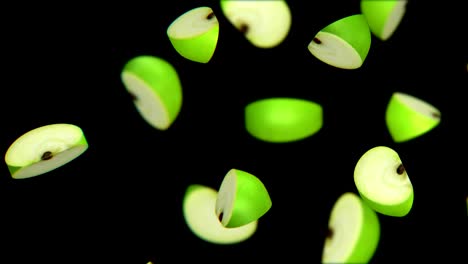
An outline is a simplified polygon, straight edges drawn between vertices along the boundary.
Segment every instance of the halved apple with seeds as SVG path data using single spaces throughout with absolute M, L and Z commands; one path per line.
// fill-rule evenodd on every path
M 215 212 L 219 220 L 223 226 L 230 228 L 243 226 L 257 220 L 265 214 L 272 207 L 272 202 L 269 194 L 264 184 L 256 176 L 244 171 L 236 169 L 231 169 L 225 176 L 221 184 L 218 194 L 216 202 Z
M 59 124 L 52 124 L 43 126 L 29 131 L 18 138 L 10 145 L 5 155 L 5 161 L 13 179 L 24 179 L 40 175 L 61 167 L 79 156 L 87 150 L 88 144 L 84 134 L 81 128 L 76 125 L 61 123 Z

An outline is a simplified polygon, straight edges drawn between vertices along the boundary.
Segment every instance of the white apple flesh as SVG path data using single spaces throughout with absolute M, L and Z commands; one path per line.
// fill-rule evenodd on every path
M 40 175 L 61 167 L 79 156 L 87 150 L 88 144 L 82 130 L 77 126 L 70 124 L 51 124 L 34 129 L 22 135 L 10 145 L 5 155 L 5 161 L 13 179 L 24 179 Z
M 233 244 L 242 242 L 250 238 L 254 234 L 257 229 L 258 221 L 254 221 L 246 225 L 235 228 L 227 228 L 222 225 L 215 213 L 215 205 L 218 193 L 217 191 L 209 187 L 197 184 L 191 184 L 187 189 L 183 201 L 183 214 L 187 225 L 194 235 L 207 242 L 217 244 Z
M 359 196 L 350 192 L 343 194 L 338 198 L 333 207 L 329 219 L 329 232 L 324 244 L 322 255 L 322 263 L 368 263 L 373 256 L 378 246 L 380 238 L 380 224 L 376 212 L 363 202 Z
M 179 54 L 189 60 L 201 63 L 205 63 L 209 62 L 214 54 L 217 44 L 219 32 L 219 23 L 212 9 L 204 6 L 205 7 L 199 7 L 188 11 L 176 19 L 167 29 L 167 34 L 172 45 Z
M 385 146 L 377 146 L 364 153 L 358 161 L 355 167 L 354 174 L 354 180 L 358 191 L 364 201 L 377 212 L 389 216 L 402 217 L 408 214 L 412 207 L 414 195 L 413 187 L 406 170 L 397 152 L 390 148 Z

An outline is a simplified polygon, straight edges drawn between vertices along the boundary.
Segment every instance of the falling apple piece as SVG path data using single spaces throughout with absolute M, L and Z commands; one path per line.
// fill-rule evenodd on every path
M 369 27 L 372 33 L 381 40 L 384 41 L 388 40 L 394 33 L 400 24 L 406 12 L 407 0 L 361 0 L 360 6 L 361 12 L 366 18 L 368 22 Z
M 168 37 L 175 50 L 183 57 L 189 60 L 201 63 L 208 63 L 211 59 L 216 49 L 219 35 L 219 23 L 212 9 L 204 6 L 192 9 L 183 14 L 171 23 L 167 30 Z
M 76 125 L 62 123 L 47 125 L 31 130 L 21 136 L 12 143 L 5 154 L 5 161 L 13 179 L 24 179 L 44 174 L 65 165 L 79 156 L 87 150 L 88 144 L 84 134 L 81 128 Z

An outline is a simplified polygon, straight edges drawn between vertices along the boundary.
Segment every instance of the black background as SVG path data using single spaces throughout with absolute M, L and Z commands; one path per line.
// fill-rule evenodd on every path
M 282 44 L 272 49 L 261 49 L 253 46 L 224 18 L 217 1 L 167 1 L 149 4 L 115 3 L 106 7 L 84 6 L 29 6 L 11 10 L 11 18 L 5 24 L 0 147 L 5 152 L 13 141 L 23 133 L 43 125 L 62 122 L 76 124 L 83 129 L 90 145 L 84 154 L 67 165 L 41 176 L 22 180 L 12 180 L 5 164 L 0 172 L 1 244 L 0 263 L 27 263 L 31 260 L 58 263 L 84 260 L 88 263 L 172 263 L 183 261 L 218 263 L 233 261 L 247 263 L 286 259 L 292 263 L 319 263 L 329 214 L 334 202 L 344 191 L 356 192 L 352 171 L 360 156 L 371 147 L 384 144 L 396 150 L 405 164 L 415 190 L 415 200 L 411 213 L 402 219 L 381 215 L 381 241 L 372 262 L 388 263 L 445 258 L 447 262 L 466 257 L 467 215 L 465 198 L 468 194 L 466 169 L 465 104 L 462 96 L 467 87 L 466 19 L 456 1 L 443 2 L 410 1 L 404 19 L 393 36 L 384 42 L 373 37 L 370 51 L 363 66 L 355 70 L 343 70 L 324 64 L 309 53 L 307 45 L 319 30 L 333 21 L 359 12 L 359 1 L 289 1 L 293 19 L 290 33 Z M 273 202 L 271 210 L 261 218 L 256 234 L 241 244 L 221 246 L 204 242 L 192 234 L 185 224 L 180 208 L 186 186 L 196 183 L 218 188 L 224 176 L 232 167 L 248 171 L 261 179 L 269 191 Z M 178 70 L 183 88 L 183 107 L 175 123 L 166 131 L 158 131 L 143 121 L 135 109 L 120 80 L 120 73 L 125 62 L 138 55 L 154 55 L 168 60 Z M 281 144 L 264 143 L 251 137 L 244 129 L 243 111 L 247 103 L 263 98 L 276 96 L 299 97 L 320 103 L 324 110 L 324 126 L 317 134 L 300 142 Z M 189 9 L 205 5 L 212 7 L 220 22 L 220 34 L 217 49 L 211 61 L 205 64 L 188 61 L 177 54 L 167 38 L 166 29 L 173 20 Z M 387 102 L 394 91 L 402 91 L 424 99 L 442 110 L 442 123 L 428 134 L 409 142 L 397 144 L 392 141 L 386 129 L 384 115 Z

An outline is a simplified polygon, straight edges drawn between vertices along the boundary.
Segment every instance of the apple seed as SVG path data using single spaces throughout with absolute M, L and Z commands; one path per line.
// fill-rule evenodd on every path
M 326 238 L 328 239 L 332 239 L 333 235 L 333 229 L 329 227 L 326 234 Z
M 441 113 L 433 112 L 432 111 L 432 116 L 436 118 L 440 118 L 441 115 L 439 114 Z
M 397 171 L 396 169 L 397 174 L 402 175 L 405 171 L 405 166 L 404 168 L 403 164 L 400 164 L 397 169 Z
M 207 16 L 206 19 L 210 20 L 215 17 L 214 12 L 210 12 Z
M 317 44 L 321 44 L 322 43 L 321 40 L 315 37 L 313 38 L 313 42 L 315 42 Z
M 46 153 L 45 151 L 41 157 L 41 160 L 48 160 L 52 158 L 53 157 L 52 152 L 48 151 L 46 151 Z
M 132 99 L 132 101 L 137 101 L 137 99 L 138 99 L 136 95 L 130 92 L 129 93 L 129 94 Z
M 220 222 L 222 222 L 223 216 L 223 212 L 221 212 L 218 218 Z
M 243 23 L 242 23 L 239 28 L 239 30 L 242 34 L 246 34 L 248 32 L 249 28 L 247 24 Z

